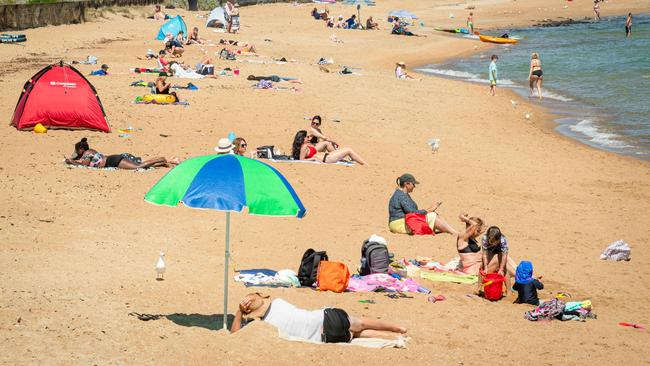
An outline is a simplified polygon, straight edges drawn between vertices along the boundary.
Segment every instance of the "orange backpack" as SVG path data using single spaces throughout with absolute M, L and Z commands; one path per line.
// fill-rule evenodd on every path
M 345 264 L 337 262 L 321 261 L 318 269 L 317 282 L 318 288 L 322 291 L 331 291 L 339 293 L 344 292 L 348 285 L 350 277 L 350 272 Z

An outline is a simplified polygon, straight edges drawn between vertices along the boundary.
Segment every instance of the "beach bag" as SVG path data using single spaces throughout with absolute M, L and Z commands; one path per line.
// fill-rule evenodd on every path
M 390 262 L 390 256 L 386 245 L 376 241 L 365 240 L 362 245 L 361 252 L 361 263 L 359 273 L 363 276 L 375 273 L 387 273 Z
M 433 231 L 427 222 L 426 215 L 417 213 L 409 213 L 405 215 L 405 223 L 410 229 L 413 235 L 435 235 Z
M 302 286 L 311 286 L 315 283 L 317 278 L 319 265 L 321 261 L 327 261 L 328 259 L 327 253 L 324 251 L 316 251 L 310 247 L 303 255 L 298 272 L 298 277 L 299 281 Z
M 274 155 L 273 150 L 274 152 L 274 145 L 267 145 L 263 146 L 257 147 L 256 154 L 257 158 L 264 159 L 273 159 Z
M 553 299 L 540 304 L 536 309 L 525 312 L 524 318 L 531 321 L 546 320 L 551 320 L 554 318 L 560 318 L 564 312 L 565 306 L 564 302 L 558 299 Z
M 317 287 L 322 291 L 331 291 L 339 293 L 344 292 L 348 285 L 350 278 L 349 270 L 345 264 L 338 262 L 322 261 L 318 267 L 317 282 Z
M 603 252 L 600 257 L 601 260 L 607 260 L 622 261 L 620 260 L 630 261 L 631 249 L 627 243 L 622 240 L 618 240 L 607 247 Z
M 496 301 L 500 300 L 503 296 L 503 288 L 506 278 L 498 273 L 490 273 L 488 274 L 482 274 L 483 276 L 484 297 L 491 301 Z

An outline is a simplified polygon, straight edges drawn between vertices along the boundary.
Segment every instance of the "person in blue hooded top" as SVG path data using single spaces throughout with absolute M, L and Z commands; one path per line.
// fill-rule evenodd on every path
M 516 269 L 515 282 L 513 289 L 517 291 L 518 296 L 514 303 L 524 303 L 538 306 L 540 303 L 537 292 L 538 288 L 540 290 L 544 288 L 543 284 L 539 281 L 542 277 L 541 275 L 537 278 L 533 277 L 533 266 L 531 262 L 527 261 L 521 261 Z

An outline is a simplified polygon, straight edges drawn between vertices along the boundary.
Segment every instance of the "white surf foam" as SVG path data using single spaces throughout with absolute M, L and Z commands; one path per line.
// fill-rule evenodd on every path
M 569 126 L 570 130 L 577 132 L 589 138 L 590 142 L 606 147 L 613 148 L 629 148 L 631 146 L 624 143 L 623 141 L 619 140 L 620 136 L 613 133 L 604 132 L 597 127 L 594 122 L 586 118 L 575 125 Z
M 548 90 L 543 90 L 542 94 L 544 98 L 546 98 L 556 100 L 566 102 L 572 101 L 574 99 L 558 94 Z
M 477 79 L 481 76 L 467 72 L 446 69 L 424 68 L 421 69 L 417 69 L 417 71 L 428 73 L 441 75 L 454 77 L 471 80 L 473 79 Z

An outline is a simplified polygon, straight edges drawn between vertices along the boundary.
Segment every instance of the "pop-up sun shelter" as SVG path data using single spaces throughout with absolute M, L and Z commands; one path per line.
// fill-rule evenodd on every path
M 186 25 L 180 14 L 164 23 L 160 28 L 156 40 L 164 40 L 167 34 L 171 33 L 173 37 L 176 37 L 181 30 L 187 37 L 187 29 Z
M 217 7 L 213 9 L 209 15 L 206 23 L 206 27 L 226 28 L 225 27 L 227 23 L 225 17 L 225 11 L 223 7 Z
M 22 130 L 32 129 L 38 122 L 49 128 L 74 129 L 89 129 L 110 132 L 110 128 L 106 120 L 103 107 L 95 89 L 90 83 L 76 68 L 62 63 L 46 66 L 26 82 L 15 109 L 11 124 Z

